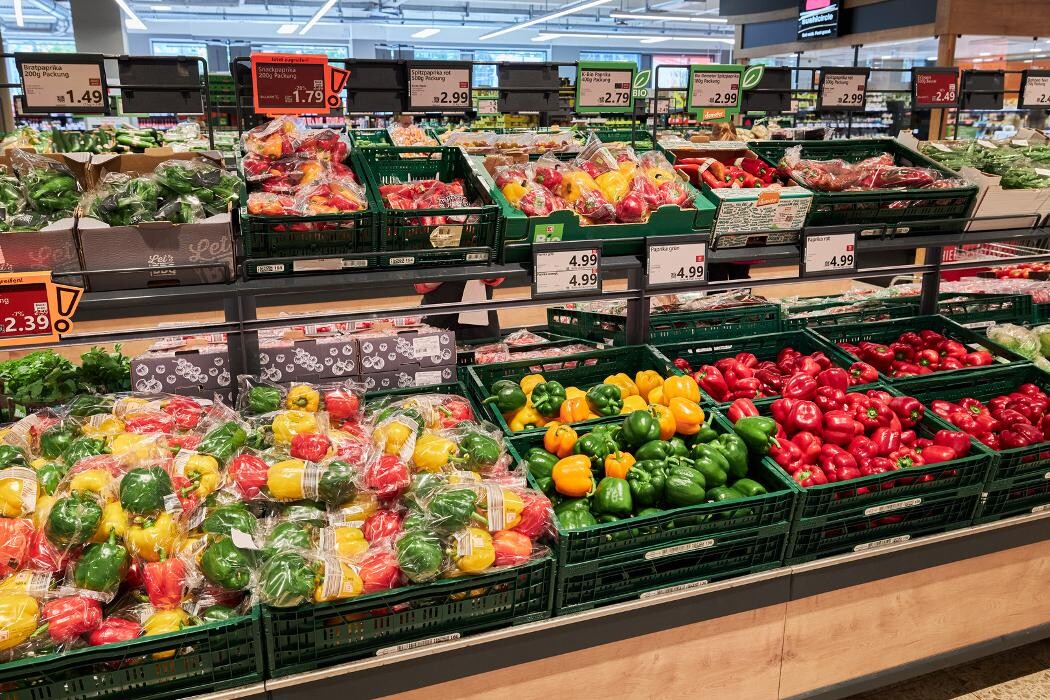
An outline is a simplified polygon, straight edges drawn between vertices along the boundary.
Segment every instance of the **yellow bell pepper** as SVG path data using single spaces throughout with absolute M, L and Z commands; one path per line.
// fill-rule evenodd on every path
M 0 593 L 0 629 L 5 633 L 0 638 L 0 651 L 5 651 L 21 644 L 31 637 L 37 628 L 39 615 L 39 605 L 36 599 L 24 593 L 10 592 Z
M 105 505 L 103 509 L 102 518 L 96 531 L 91 538 L 90 542 L 100 543 L 105 542 L 108 538 L 111 531 L 115 531 L 118 538 L 122 540 L 124 538 L 129 526 L 128 518 L 119 501 L 113 501 Z
M 694 435 L 698 433 L 705 419 L 704 411 L 697 403 L 680 397 L 670 399 L 669 409 L 674 419 L 677 434 L 687 436 Z
M 660 440 L 668 440 L 676 434 L 677 423 L 670 409 L 666 406 L 659 404 L 654 404 L 649 406 L 649 410 L 656 419 L 660 427 Z
M 81 471 L 74 475 L 70 482 L 70 491 L 88 491 L 99 494 L 108 488 L 113 480 L 113 477 L 108 470 L 97 468 L 92 468 Z
M 153 436 L 133 433 L 123 433 L 109 437 L 108 442 L 109 449 L 112 454 L 119 456 L 132 456 L 140 460 L 148 459 L 155 454 L 156 441 Z
M 125 544 L 130 554 L 151 562 L 160 560 L 162 551 L 165 554 L 171 553 L 179 533 L 177 525 L 168 512 L 161 512 L 153 519 L 148 519 L 140 524 L 132 524 L 128 527 L 124 537 Z
M 579 388 L 574 386 L 569 386 L 571 387 L 566 387 L 566 399 L 577 398 L 585 398 L 586 392 Z
M 398 455 L 413 434 L 413 429 L 406 424 L 395 420 L 384 425 L 374 431 L 372 437 L 374 443 L 382 448 L 384 454 L 393 455 Z
M 360 492 L 353 499 L 338 506 L 331 514 L 333 522 L 349 522 L 364 521 L 379 509 L 379 502 L 374 493 L 366 492 Z
M 477 472 L 460 470 L 455 470 L 448 475 L 448 484 L 473 484 L 480 483 L 482 479 L 481 475 Z
M 613 477 L 622 479 L 626 478 L 628 472 L 636 461 L 634 457 L 630 453 L 618 451 L 607 456 L 604 461 L 604 473 L 606 477 Z
M 172 608 L 156 611 L 146 619 L 142 626 L 144 636 L 150 636 L 179 631 L 193 624 L 188 613 L 181 608 Z M 169 659 L 175 656 L 176 650 L 153 653 L 151 657 L 155 660 Z
M 5 517 L 17 518 L 32 513 L 38 486 L 34 483 L 36 474 L 27 468 L 19 468 L 17 469 L 7 469 L 0 471 L 0 516 Z
M 426 432 L 417 439 L 413 453 L 412 462 L 417 469 L 430 472 L 437 472 L 449 463 L 450 457 L 456 453 L 458 449 L 457 444 L 432 432 Z
M 648 396 L 652 390 L 663 385 L 663 377 L 657 372 L 653 370 L 643 370 L 637 372 L 634 380 L 641 396 Z
M 207 545 L 204 535 L 185 535 L 176 542 L 175 553 L 178 556 L 189 559 L 195 559 L 197 554 Z
M 568 398 L 563 402 L 559 411 L 559 418 L 562 423 L 573 423 L 587 420 L 592 414 L 585 396 Z
M 512 432 L 519 432 L 535 428 L 542 428 L 546 423 L 546 419 L 528 402 L 526 405 L 514 412 L 509 421 L 509 427 Z
M 297 384 L 290 388 L 286 397 L 285 404 L 286 408 L 293 410 L 299 410 L 309 412 L 314 412 L 318 411 L 320 400 L 320 396 L 319 392 L 308 385 L 302 384 Z
M 649 404 L 662 405 L 666 406 L 669 400 L 664 393 L 664 390 L 662 386 L 658 386 L 651 391 L 647 396 L 647 400 Z
M 90 421 L 84 423 L 80 428 L 82 435 L 97 438 L 108 437 L 113 437 L 124 433 L 125 429 L 125 425 L 123 421 L 112 415 L 107 415 L 94 422 Z
M 648 404 L 645 399 L 640 396 L 637 395 L 633 396 L 629 396 L 623 399 L 623 408 L 621 411 L 621 415 L 625 415 L 637 410 L 646 410 Z
M 631 183 L 627 176 L 618 169 L 608 171 L 599 175 L 595 180 L 606 200 L 615 204 L 627 194 L 630 189 Z
M 51 509 L 57 499 L 53 496 L 41 492 L 38 496 L 35 508 L 31 518 L 35 528 L 39 530 L 45 525 Z
M 23 569 L 3 579 L 0 583 L 0 595 L 19 594 L 26 594 L 35 597 L 39 596 L 43 592 L 39 590 L 40 582 L 42 576 L 48 576 L 48 574 L 40 574 L 29 569 Z M 0 620 L 0 629 L 4 629 L 2 620 Z M 34 585 L 34 578 L 38 581 Z
M 361 528 L 342 525 L 335 525 L 323 529 L 321 535 L 321 549 L 324 554 L 332 554 L 345 559 L 353 559 L 368 550 L 369 544 L 364 538 Z
M 541 374 L 528 374 L 519 381 L 519 385 L 524 393 L 530 396 L 534 388 L 538 385 L 547 381 Z
M 358 573 L 352 566 L 340 560 L 330 559 L 324 562 L 324 572 L 317 584 L 314 595 L 314 602 L 323 602 L 349 598 L 360 595 L 363 590 L 363 582 Z
M 631 380 L 629 376 L 624 373 L 618 373 L 613 375 L 606 377 L 603 383 L 616 386 L 620 389 L 621 395 L 621 399 L 626 399 L 627 397 L 639 395 L 639 389 L 635 382 Z
M 521 514 L 525 505 L 523 499 L 512 489 L 494 485 L 489 485 L 482 492 L 484 496 L 485 509 L 489 525 L 492 529 L 510 529 L 514 527 L 520 522 Z M 489 511 L 493 505 L 492 501 L 498 492 L 499 498 L 494 505 L 500 507 L 503 526 L 499 528 L 493 527 L 493 514 Z M 503 501 L 501 507 L 499 501 Z
M 306 470 L 306 464 L 302 460 L 294 459 L 288 459 L 276 463 L 267 469 L 267 488 L 272 498 L 279 501 L 292 501 L 302 499 L 306 497 L 304 489 Z
M 315 417 L 312 413 L 301 410 L 290 410 L 279 413 L 273 420 L 271 425 L 275 443 L 288 446 L 295 435 L 303 433 L 319 433 L 319 427 Z
M 555 486 L 555 490 L 562 495 L 577 498 L 587 496 L 594 492 L 595 485 L 591 470 L 590 458 L 586 455 L 573 455 L 560 460 L 553 466 L 551 474 Z
M 220 477 L 218 461 L 213 456 L 195 453 L 190 456 L 184 467 L 184 474 L 192 483 L 196 484 L 195 495 L 202 499 L 214 492 L 219 486 Z
M 44 466 L 45 466 L 51 462 L 47 459 L 41 458 L 32 459 L 29 464 L 32 469 L 38 471 Z
M 678 397 L 686 399 L 695 403 L 699 403 L 701 398 L 698 384 L 691 376 L 685 375 L 677 375 L 665 379 L 663 385 L 663 396 L 669 400 Z
M 463 556 L 457 556 L 456 563 L 457 569 L 464 573 L 480 573 L 491 567 L 495 560 L 495 550 L 491 536 L 486 530 L 471 527 L 466 529 L 466 534 L 461 536 L 469 537 L 470 547 L 470 553 Z
M 578 437 L 576 431 L 570 426 L 566 425 L 556 424 L 549 427 L 544 436 L 543 443 L 544 449 L 560 458 L 566 457 L 570 455 Z

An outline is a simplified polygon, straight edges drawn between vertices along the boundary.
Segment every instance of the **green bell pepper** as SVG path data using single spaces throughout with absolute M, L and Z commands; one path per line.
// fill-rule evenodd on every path
M 45 534 L 50 541 L 62 547 L 72 547 L 86 542 L 97 530 L 102 518 L 102 507 L 90 494 L 83 492 L 74 492 L 69 495 L 56 501 L 52 507 L 45 525 Z
M 59 424 L 49 428 L 40 435 L 40 452 L 43 457 L 47 459 L 57 459 L 67 450 L 77 434 L 73 430 Z
M 200 528 L 205 533 L 230 536 L 233 530 L 238 530 L 251 535 L 255 534 L 258 524 L 257 518 L 253 515 L 243 503 L 233 503 L 219 506 L 209 512 L 201 523 Z
M 517 383 L 509 380 L 499 380 L 492 385 L 490 392 L 490 396 L 483 400 L 483 405 L 494 404 L 501 413 L 511 413 L 525 406 L 528 397 Z
M 246 438 L 244 447 L 256 450 L 264 450 L 268 448 L 272 442 L 272 431 L 266 426 L 256 428 L 249 432 Z M 271 433 L 268 435 L 268 430 Z
M 84 436 L 73 439 L 67 448 L 62 454 L 63 461 L 68 465 L 73 466 L 80 460 L 85 458 L 105 453 L 106 445 L 103 439 Z
M 115 403 L 113 398 L 109 396 L 87 394 L 83 394 L 76 397 L 69 403 L 68 408 L 69 415 L 76 417 L 88 417 L 99 414 L 110 413 Z
M 478 495 L 472 488 L 458 488 L 440 492 L 432 497 L 427 505 L 428 520 L 432 523 L 436 530 L 443 532 L 454 532 L 467 527 L 475 516 L 475 510 L 478 504 Z
M 136 468 L 127 472 L 121 480 L 119 490 L 121 506 L 126 512 L 132 515 L 150 515 L 165 510 L 165 497 L 175 494 L 170 475 L 160 466 L 155 467 Z
M 28 466 L 28 462 L 24 453 L 20 448 L 7 444 L 0 444 L 0 469 L 5 469 L 11 467 L 24 467 Z
M 600 416 L 614 416 L 619 415 L 623 407 L 620 388 L 610 384 L 600 384 L 592 387 L 586 392 L 586 400 L 592 412 Z
M 251 387 L 247 394 L 247 401 L 248 411 L 253 414 L 263 414 L 276 411 L 281 408 L 283 401 L 282 393 L 279 388 L 266 385 L 257 385 Z
M 711 444 L 724 455 L 728 463 L 728 472 L 729 480 L 734 481 L 747 475 L 748 467 L 748 449 L 743 440 L 735 434 L 722 434 Z
M 562 404 L 566 399 L 565 387 L 558 381 L 547 381 L 534 386 L 531 396 L 533 407 L 542 415 L 548 419 L 558 415 Z
M 596 525 L 597 521 L 590 510 L 588 500 L 582 499 L 569 499 L 558 505 L 555 509 L 555 514 L 562 528 L 568 530 L 582 529 Z
M 229 421 L 207 433 L 196 448 L 198 453 L 211 455 L 221 463 L 226 463 L 238 449 L 244 446 L 247 439 L 247 434 L 244 428 L 238 423 L 234 421 Z
M 321 500 L 330 505 L 338 505 L 353 499 L 357 491 L 355 483 L 357 476 L 357 470 L 348 461 L 338 459 L 327 463 L 318 481 L 318 495 Z
M 260 573 L 259 590 L 260 597 L 264 603 L 277 607 L 289 607 L 298 605 L 312 598 L 315 586 L 314 572 L 310 562 L 295 552 L 283 552 L 276 555 L 266 563 Z
M 559 459 L 540 447 L 532 447 L 523 458 L 527 469 L 539 488 L 545 493 L 549 494 L 553 491 L 552 470 Z
M 85 550 L 74 568 L 73 576 L 75 585 L 79 588 L 105 593 L 115 593 L 129 568 L 129 558 L 127 549 L 116 541 L 117 534 L 115 529 L 112 529 L 106 542 L 90 544 Z
M 415 583 L 430 581 L 440 575 L 443 558 L 443 552 L 440 539 L 433 534 L 425 531 L 414 530 L 407 532 L 400 537 L 395 544 L 395 551 L 399 566 L 409 580 Z
M 657 460 L 647 460 L 634 463 L 628 472 L 626 479 L 630 488 L 632 501 L 635 506 L 652 507 L 663 500 L 665 483 L 664 468 L 664 462 Z
M 763 416 L 748 416 L 740 419 L 734 425 L 734 432 L 742 439 L 750 453 L 763 456 L 767 455 L 771 445 L 779 444 L 774 437 L 777 431 L 776 422 L 771 418 Z
M 593 509 L 596 514 L 609 514 L 624 517 L 629 516 L 634 507 L 629 483 L 624 479 L 612 477 L 605 477 L 599 483 L 593 497 Z
M 729 461 L 724 453 L 713 443 L 698 443 L 693 445 L 690 451 L 690 455 L 695 461 L 706 460 L 710 461 L 728 474 L 730 467 Z
M 694 441 L 694 444 L 703 443 L 709 443 L 716 439 L 719 435 L 712 426 L 712 422 L 714 414 L 713 412 L 708 415 L 707 420 L 702 424 L 698 433 L 693 437 Z
M 695 469 L 685 466 L 675 466 L 667 470 L 665 485 L 665 500 L 671 507 L 681 507 L 694 505 L 705 502 L 705 488 L 706 484 L 703 474 Z
M 618 451 L 622 451 L 629 448 L 624 438 L 623 433 L 622 426 L 618 424 L 606 424 L 596 426 L 591 430 L 591 434 L 595 434 L 605 439 L 609 450 L 610 454 Z
M 710 489 L 707 495 L 707 500 L 714 502 L 720 502 L 732 500 L 738 500 L 744 497 L 743 494 L 730 487 L 722 486 Z
M 676 456 L 690 456 L 690 449 L 681 437 L 676 436 L 671 438 L 667 441 L 671 447 L 671 455 Z
M 401 502 L 412 512 L 422 514 L 425 510 L 425 500 L 441 486 L 446 483 L 446 478 L 441 472 L 420 472 L 413 475 L 409 489 L 402 495 Z
M 637 461 L 661 460 L 665 460 L 674 453 L 674 448 L 668 441 L 654 440 L 645 443 L 633 453 Z
M 431 531 L 431 526 L 423 512 L 414 511 L 408 513 L 402 521 L 401 526 L 401 530 L 405 532 L 418 531 L 423 531 L 427 532 Z
M 234 608 L 220 604 L 215 604 L 203 610 L 199 615 L 200 619 L 205 623 L 225 621 L 232 619 L 239 616 Z
M 602 471 L 604 468 L 604 461 L 611 451 L 610 447 L 612 443 L 607 437 L 599 433 L 591 432 L 577 440 L 573 447 L 573 453 L 587 456 L 591 459 L 592 470 Z
M 622 434 L 625 441 L 630 447 L 640 447 L 648 442 L 658 440 L 660 435 L 660 426 L 658 420 L 649 412 L 645 410 L 636 410 L 627 415 L 622 424 Z
M 702 457 L 694 461 L 693 468 L 700 472 L 704 476 L 706 488 L 711 488 L 726 485 L 728 478 L 727 472 L 715 461 L 707 457 Z
M 460 439 L 458 454 L 451 460 L 463 465 L 472 470 L 484 470 L 492 467 L 498 462 L 502 452 L 500 445 L 495 439 L 481 432 L 469 432 Z
M 732 489 L 747 497 L 762 495 L 767 493 L 767 489 L 763 485 L 752 479 L 748 478 L 742 478 L 735 481 L 732 485 Z
M 39 485 L 47 495 L 54 495 L 61 481 L 68 471 L 69 467 L 57 462 L 50 462 L 41 466 L 36 472 Z
M 235 546 L 230 538 L 221 538 L 210 543 L 206 546 L 201 556 L 200 564 L 201 572 L 208 581 L 224 589 L 233 590 L 242 590 L 248 588 L 251 582 L 251 558 L 247 552 Z
M 651 507 L 647 507 L 642 509 L 635 513 L 635 517 L 643 517 L 656 516 L 661 515 L 664 511 L 658 508 Z
M 311 533 L 307 526 L 299 522 L 279 522 L 270 532 L 262 549 L 262 556 L 268 559 L 273 557 L 283 551 L 299 549 L 304 550 L 309 550 L 313 548 Z

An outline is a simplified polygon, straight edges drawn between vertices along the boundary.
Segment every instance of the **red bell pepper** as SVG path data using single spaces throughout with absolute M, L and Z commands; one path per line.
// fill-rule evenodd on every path
M 48 601 L 41 610 L 41 621 L 46 623 L 46 630 L 53 642 L 61 644 L 70 643 L 76 640 L 82 635 L 94 631 L 102 622 L 102 610 L 99 601 L 81 596 L 68 596 Z
M 978 367 L 991 365 L 994 361 L 994 357 L 986 350 L 980 350 L 967 353 L 962 359 L 964 364 L 967 366 Z
M 910 448 L 902 448 L 902 449 L 890 454 L 889 457 L 894 463 L 898 469 L 905 469 L 923 466 L 925 462 L 921 454 Z
M 1039 428 L 1046 434 L 1050 433 L 1050 414 L 1046 414 L 1048 415 L 1044 415 L 1040 422 Z
M 935 369 L 939 367 L 941 357 L 937 351 L 932 349 L 925 349 L 918 352 L 915 358 L 914 362 L 921 367 L 928 367 L 932 369 Z
M 89 646 L 97 646 L 105 644 L 129 641 L 140 637 L 142 633 L 141 625 L 136 621 L 125 618 L 111 616 L 103 620 L 95 630 L 90 633 L 88 640 Z
M 856 458 L 849 452 L 838 445 L 825 443 L 818 458 L 818 463 L 830 482 L 844 481 L 859 477 L 859 468 Z
M 859 345 L 861 354 L 860 359 L 881 370 L 885 370 L 889 368 L 894 359 L 893 352 L 885 345 L 865 341 Z
M 269 467 L 265 461 L 254 455 L 243 453 L 234 458 L 230 463 L 226 472 L 245 498 L 252 499 L 256 497 L 267 482 L 267 474 Z
M 176 496 L 184 513 L 191 513 L 199 505 L 200 499 L 197 494 L 200 484 L 200 473 L 194 475 L 196 480 L 180 475 L 171 476 L 172 485 Z
M 923 459 L 926 464 L 932 464 L 950 461 L 959 457 L 952 448 L 936 444 L 932 444 L 922 448 L 921 454 Z
M 835 387 L 829 386 L 822 386 L 817 389 L 813 400 L 822 411 L 841 410 L 845 407 L 845 392 Z
M 171 558 L 164 558 L 159 561 L 145 563 L 142 572 L 143 581 L 151 604 L 156 608 L 168 609 L 177 607 L 181 605 L 186 585 L 186 571 L 184 562 L 176 557 Z
M 872 383 L 878 380 L 878 371 L 871 365 L 865 362 L 855 362 L 850 367 L 851 385 Z
M 999 433 L 1001 444 L 1003 449 L 1012 449 L 1020 447 L 1024 447 L 1044 442 L 1044 435 L 1041 430 L 1033 426 L 1025 424 L 1016 424 L 1009 429 L 1003 430 Z
M 860 468 L 861 474 L 866 476 L 896 471 L 896 466 L 892 460 L 884 456 L 878 456 L 870 460 Z M 881 484 L 881 488 L 885 490 L 893 487 L 896 483 L 892 481 Z
M 939 370 L 944 371 L 950 371 L 964 368 L 965 366 L 962 359 L 952 356 L 950 356 L 941 358 Z
M 861 435 L 854 438 L 847 447 L 848 452 L 853 455 L 858 465 L 862 466 L 871 459 L 879 456 L 879 449 L 876 443 L 870 438 Z
M 833 364 L 831 361 L 823 351 L 815 351 L 808 356 L 816 362 L 822 371 L 831 368 Z
M 822 434 L 825 442 L 841 446 L 847 446 L 856 434 L 853 417 L 845 411 L 831 411 L 824 414 Z
M 920 349 L 926 344 L 918 333 L 912 332 L 904 332 L 898 339 L 899 342 L 906 343 L 918 349 Z
M 173 454 L 177 454 L 180 449 L 195 450 L 202 439 L 202 436 L 198 434 L 186 434 L 182 435 L 169 435 L 165 436 L 165 442 L 168 448 Z
M 997 433 L 984 433 L 973 436 L 973 437 L 989 448 L 997 451 L 1001 449 L 1001 441 Z
M 782 393 L 785 398 L 790 399 L 809 400 L 813 398 L 818 387 L 817 381 L 814 377 L 803 373 L 793 375 L 784 385 Z
M 360 410 L 360 398 L 352 392 L 343 388 L 326 391 L 323 395 L 324 406 L 330 418 L 340 421 L 344 421 L 356 417 Z
M 791 473 L 803 467 L 803 457 L 801 449 L 795 443 L 790 440 L 781 440 L 778 444 L 772 445 L 769 450 L 769 455 L 777 464 L 790 473 Z
M 733 398 L 754 398 L 759 395 L 762 386 L 760 380 L 752 376 L 752 377 L 737 378 L 732 384 L 732 392 L 730 396 Z
M 913 397 L 906 396 L 892 397 L 889 403 L 889 409 L 898 417 L 903 428 L 910 428 L 918 424 L 924 418 L 925 408 L 919 400 Z
M 783 398 L 774 400 L 770 405 L 770 411 L 772 416 L 777 423 L 783 425 L 787 424 L 788 417 L 792 408 L 798 399 Z
M 784 384 L 784 380 L 774 365 L 773 369 L 761 368 L 756 368 L 754 372 L 754 378 L 758 380 L 761 384 L 761 390 L 764 395 L 777 395 L 781 394 Z
M 791 475 L 793 480 L 801 486 L 806 488 L 821 485 L 828 483 L 827 475 L 818 467 L 813 465 L 809 465 Z
M 392 536 L 401 529 L 402 516 L 399 512 L 387 509 L 379 509 L 366 519 L 361 527 L 362 532 L 366 541 L 373 543 L 385 537 Z
M 947 339 L 941 334 L 931 330 L 924 329 L 919 331 L 919 335 L 922 340 L 923 345 L 927 347 L 937 347 Z
M 740 418 L 759 415 L 758 409 L 750 399 L 741 398 L 733 401 L 728 410 L 727 415 L 730 421 L 735 424 Z
M 693 370 L 689 362 L 682 358 L 675 358 L 673 361 L 673 365 L 678 369 L 684 372 L 692 374 Z
M 951 402 L 939 399 L 936 399 L 931 402 L 931 409 L 934 413 L 942 418 L 947 419 L 952 413 L 960 408 L 958 405 Z
M 368 554 L 359 564 L 359 572 L 363 585 L 362 593 L 370 593 L 394 588 L 398 586 L 401 580 L 401 572 L 396 557 L 392 551 L 387 549 L 381 549 Z
M 1019 423 L 1032 424 L 1028 417 L 1013 409 L 1009 408 L 1002 408 L 998 409 L 992 409 L 991 414 L 1001 425 L 1008 427 Z
M 752 369 L 756 367 L 759 363 L 757 356 L 749 352 L 740 352 L 735 357 L 736 361 L 745 366 Z
M 965 346 L 960 342 L 953 340 L 945 340 L 938 345 L 936 349 L 940 357 L 944 358 L 946 357 L 963 358 L 968 352 Z
M 196 401 L 188 397 L 178 396 L 174 396 L 165 403 L 162 410 L 174 418 L 175 426 L 181 430 L 191 430 L 197 426 L 203 413 L 203 407 Z
M 923 369 L 929 374 L 929 367 L 925 368 L 913 363 L 900 363 L 889 373 L 892 377 L 897 378 L 911 376 L 916 376 L 923 373 Z
M 879 401 L 871 401 L 865 406 L 859 405 L 855 408 L 853 413 L 855 420 L 859 421 L 864 428 L 865 432 L 872 431 L 881 427 L 889 427 L 893 413 L 888 406 Z
M 518 522 L 514 527 L 515 531 L 528 537 L 534 539 L 549 529 L 553 511 L 550 503 L 546 496 L 532 490 L 524 490 L 521 495 L 524 502 L 524 508 L 521 512 Z
M 843 368 L 833 367 L 821 371 L 817 376 L 817 382 L 822 387 L 829 387 L 837 389 L 845 393 L 849 388 L 849 375 Z
M 169 433 L 175 429 L 176 420 L 172 415 L 159 411 L 150 411 L 131 415 L 125 418 L 125 432 L 140 434 Z
M 790 435 L 800 431 L 817 432 L 821 431 L 823 423 L 823 412 L 813 401 L 798 400 L 792 407 L 788 414 L 784 427 Z
M 408 467 L 395 455 L 382 455 L 365 470 L 365 479 L 367 487 L 375 491 L 377 496 L 381 499 L 395 498 L 411 485 L 411 475 Z
M 800 357 L 796 363 L 795 371 L 813 378 L 817 377 L 823 370 L 819 363 L 812 356 Z
M 871 400 L 875 401 L 876 400 L 888 405 L 893 397 L 889 392 L 875 389 L 867 390 L 864 395 Z
M 0 518 L 0 578 L 8 576 L 21 568 L 26 561 L 34 533 L 33 523 L 29 519 L 8 518 Z
M 298 433 L 292 437 L 290 445 L 290 455 L 294 458 L 308 461 L 317 462 L 326 457 L 331 447 L 331 442 L 327 436 L 319 433 Z
M 1017 387 L 1016 391 L 1023 394 L 1034 397 L 1041 397 L 1046 398 L 1047 394 L 1038 385 L 1031 383 L 1023 383 Z
M 871 437 L 872 440 L 875 444 L 879 456 L 887 456 L 901 448 L 902 444 L 902 434 L 889 428 L 883 427 L 875 430 Z
M 977 427 L 977 423 L 973 414 L 960 408 L 954 411 L 948 416 L 948 420 L 959 429 L 969 434 L 974 435 L 989 431 L 978 431 Z
M 900 435 L 901 437 L 901 445 L 905 447 L 912 447 L 916 443 L 917 435 L 915 431 L 910 429 L 901 431 Z
M 910 362 L 914 360 L 916 354 L 916 350 L 914 346 L 898 341 L 888 345 L 893 354 L 895 360 L 900 361 Z
M 814 464 L 819 456 L 822 442 L 818 435 L 812 432 L 806 431 L 801 431 L 790 438 L 790 441 L 800 449 L 802 462 L 809 464 Z
M 692 375 L 694 379 L 703 391 L 717 401 L 724 401 L 728 396 L 730 392 L 725 378 L 720 370 L 715 365 L 702 365 L 697 372 Z

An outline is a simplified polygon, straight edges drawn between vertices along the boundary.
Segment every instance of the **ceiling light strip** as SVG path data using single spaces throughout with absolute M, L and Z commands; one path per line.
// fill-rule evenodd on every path
M 552 13 L 517 24 L 492 32 L 480 36 L 478 40 L 485 40 L 489 39 L 532 26 L 543 23 L 565 16 L 583 11 L 612 2 L 612 0 L 589 0 L 591 1 L 565 8 L 556 12 Z
M 728 23 L 728 19 L 724 18 L 712 18 L 689 15 L 680 15 L 656 13 L 640 13 L 618 12 L 609 13 L 612 19 L 677 22 L 712 23 L 723 24 Z
M 318 23 L 323 16 L 329 12 L 338 0 L 326 0 L 326 1 L 299 32 L 300 35 L 305 35 Z

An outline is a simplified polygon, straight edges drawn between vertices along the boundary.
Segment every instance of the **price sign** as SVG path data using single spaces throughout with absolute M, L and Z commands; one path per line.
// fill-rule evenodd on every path
M 741 99 L 741 79 L 743 71 L 743 66 L 727 64 L 719 65 L 711 64 L 691 65 L 687 95 L 687 111 L 697 113 L 701 121 L 710 122 L 727 120 L 739 112 Z
M 807 234 L 803 240 L 801 277 L 836 275 L 849 271 L 857 271 L 856 250 L 856 232 L 846 233 L 819 233 Z
M 866 88 L 870 69 L 862 68 L 822 68 L 818 96 L 818 111 L 859 112 L 865 111 L 866 95 Z
M 341 104 L 340 96 L 350 72 L 329 66 L 327 56 L 306 54 L 252 54 L 253 107 L 256 112 L 262 114 L 288 114 L 323 113 L 338 108 Z
M 27 272 L 23 273 L 7 273 L 0 275 L 0 347 L 21 344 L 27 342 L 57 342 L 62 334 L 70 330 L 72 317 L 83 291 L 79 288 L 52 283 L 50 272 Z
M 601 62 L 579 62 L 577 66 L 575 112 L 580 113 L 620 113 L 633 112 L 634 106 L 633 85 L 637 66 L 633 63 Z
M 467 63 L 449 63 L 409 62 L 408 67 L 408 110 L 413 111 L 438 112 L 464 112 L 471 108 L 471 65 Z
M 564 297 L 589 292 L 600 292 L 602 283 L 601 264 L 601 249 L 585 242 L 577 243 L 533 244 L 534 275 L 532 292 L 533 298 Z
M 110 113 L 103 57 L 96 54 L 34 54 L 16 53 L 15 57 L 21 81 L 23 111 L 27 113 L 47 113 L 56 112 L 106 114 Z
M 647 252 L 646 289 L 669 287 L 700 286 L 706 284 L 707 265 L 706 261 L 707 241 L 697 241 L 695 236 L 660 236 L 647 240 Z
M 478 102 L 477 114 L 482 115 L 499 115 L 498 103 L 496 99 L 483 99 Z
M 1050 109 L 1050 71 L 1028 70 L 1023 73 L 1020 103 L 1019 108 L 1042 109 Z
M 912 99 L 914 108 L 919 109 L 948 108 L 957 107 L 959 102 L 958 79 L 958 70 L 954 68 L 912 68 Z

